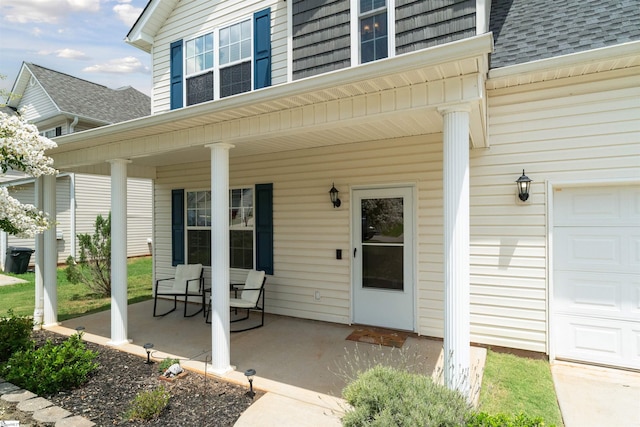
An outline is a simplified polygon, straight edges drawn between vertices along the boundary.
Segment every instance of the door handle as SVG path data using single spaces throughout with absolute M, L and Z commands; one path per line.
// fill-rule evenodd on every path
M 357 249 L 358 248 L 354 248 L 353 255 L 354 259 L 356 257 Z

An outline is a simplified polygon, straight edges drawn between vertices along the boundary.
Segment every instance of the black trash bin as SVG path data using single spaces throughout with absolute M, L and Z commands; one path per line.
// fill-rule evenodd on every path
M 28 267 L 31 255 L 34 251 L 33 249 L 24 247 L 14 247 L 10 246 L 7 251 L 5 263 L 5 272 L 17 274 L 22 274 L 26 272 Z

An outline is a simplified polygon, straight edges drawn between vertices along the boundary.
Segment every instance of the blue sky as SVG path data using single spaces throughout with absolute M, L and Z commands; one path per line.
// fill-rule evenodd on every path
M 150 55 L 123 42 L 125 37 L 146 4 L 148 0 L 3 0 L 0 4 L 0 73 L 6 77 L 0 80 L 0 88 L 10 91 L 23 62 L 29 62 L 113 88 L 131 86 L 149 95 L 151 86 Z

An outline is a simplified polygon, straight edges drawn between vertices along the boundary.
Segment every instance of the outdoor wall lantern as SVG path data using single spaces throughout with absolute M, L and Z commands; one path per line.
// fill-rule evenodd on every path
M 152 348 L 154 347 L 153 343 L 145 343 L 143 346 L 143 347 L 146 351 L 147 355 L 147 359 L 145 363 L 148 364 L 153 364 L 154 362 L 150 360 L 151 347 Z
M 246 393 L 252 398 L 255 396 L 255 393 L 252 386 L 253 380 L 256 373 L 255 369 L 247 369 L 244 374 L 247 378 L 249 382 L 250 388 L 249 392 Z
M 523 168 L 523 172 L 516 182 L 518 189 L 518 195 L 521 201 L 527 201 L 529 197 L 530 185 L 532 180 L 525 175 L 525 172 Z
M 332 182 L 332 187 L 329 192 L 331 201 L 334 207 L 335 208 L 340 207 L 341 203 L 341 201 L 338 197 L 338 195 L 339 191 L 335 188 L 334 184 Z

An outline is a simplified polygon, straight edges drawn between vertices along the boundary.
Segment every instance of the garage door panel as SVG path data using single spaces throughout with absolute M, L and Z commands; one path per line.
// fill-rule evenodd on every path
M 618 272 L 621 267 L 626 271 L 631 271 L 635 268 L 623 254 L 625 249 L 630 245 L 630 237 L 624 234 L 626 230 L 614 227 L 603 229 L 589 229 L 569 227 L 556 227 L 554 235 L 554 246 L 556 253 L 561 256 L 556 257 L 555 268 L 561 270 L 575 270 L 580 271 L 591 270 L 611 271 L 614 267 Z
M 629 287 L 627 275 L 620 275 L 601 273 L 591 273 L 557 272 L 554 280 L 563 284 L 555 292 L 554 303 L 557 311 L 561 313 L 586 314 L 597 314 L 601 316 L 614 316 L 619 315 L 625 311 L 625 305 L 630 304 L 627 298 L 634 292 Z
M 581 360 L 590 362 L 636 369 L 640 369 L 640 356 L 638 355 L 640 338 L 640 334 L 632 329 L 632 323 L 621 321 L 616 323 L 606 319 L 601 319 L 559 315 L 557 332 L 563 339 L 556 340 L 558 357 L 566 359 Z
M 595 191 L 589 188 L 556 190 L 556 194 L 563 197 L 558 197 L 555 206 L 558 213 L 555 217 L 556 225 L 572 225 L 591 224 L 597 221 L 605 221 L 620 220 L 622 216 L 622 208 L 623 204 L 620 192 L 614 188 L 603 187 Z

